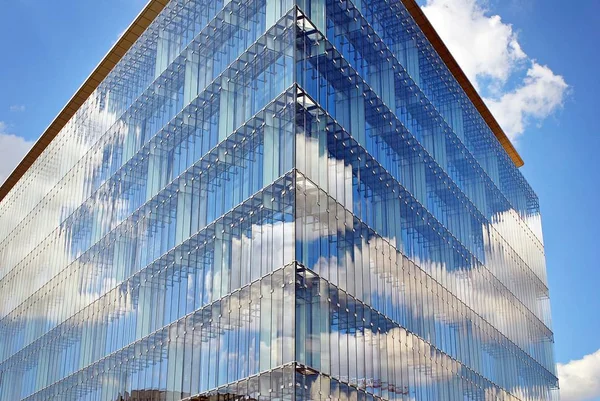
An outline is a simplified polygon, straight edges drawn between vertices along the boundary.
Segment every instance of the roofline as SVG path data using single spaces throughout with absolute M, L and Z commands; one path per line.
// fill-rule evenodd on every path
M 447 67 L 458 82 L 464 91 L 492 131 L 513 162 L 518 167 L 522 167 L 525 163 L 510 140 L 488 108 L 442 40 L 415 0 L 401 0 L 403 4 Z
M 141 35 L 155 19 L 170 0 L 150 0 L 138 15 L 76 92 L 39 138 L 17 166 L 0 187 L 0 203 L 57 135 L 83 104 L 123 57 Z
M 5 181 L 0 187 L 0 203 L 67 123 L 122 58 L 168 3 L 170 0 L 150 0 L 144 8 L 60 112 Z M 524 165 L 523 160 L 486 105 L 435 30 L 415 0 L 401 0 L 404 5 L 415 21 L 483 118 L 516 166 L 520 167 Z

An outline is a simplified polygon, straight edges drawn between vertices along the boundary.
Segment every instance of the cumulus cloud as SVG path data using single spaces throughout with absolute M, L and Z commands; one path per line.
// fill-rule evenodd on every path
M 485 6 L 485 0 L 427 0 L 423 10 L 477 90 L 484 95 L 484 99 L 507 134 L 513 140 L 522 134 L 530 123 L 540 123 L 563 106 L 569 87 L 563 77 L 554 73 L 549 67 L 542 65 L 525 53 L 520 45 L 518 35 L 511 24 L 506 23 L 497 15 L 492 15 Z
M 3 183 L 31 147 L 33 143 L 13 134 L 8 133 L 8 127 L 4 122 L 0 121 L 0 184 Z
M 515 89 L 504 94 L 499 98 L 485 99 L 488 106 L 509 136 L 514 138 L 523 133 L 527 124 L 533 121 L 541 121 L 552 114 L 562 106 L 568 86 L 563 77 L 555 74 L 546 66 L 541 65 L 534 61 L 528 70 L 522 84 Z
M 467 75 L 477 87 L 480 79 L 489 78 L 499 81 L 503 83 L 507 81 L 516 65 L 527 57 L 519 45 L 518 38 L 511 25 L 504 23 L 498 15 L 488 16 L 479 0 L 428 0 L 423 10 Z
M 562 401 L 588 401 L 600 398 L 600 349 L 594 353 L 583 357 L 582 359 L 570 361 L 568 364 L 557 364 L 559 378 L 559 382 L 561 389 L 560 393 Z

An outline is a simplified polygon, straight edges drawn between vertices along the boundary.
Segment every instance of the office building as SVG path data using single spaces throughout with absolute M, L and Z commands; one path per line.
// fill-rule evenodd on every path
M 413 0 L 151 0 L 0 189 L 0 400 L 161 400 L 415 400 L 532 401 L 556 399 L 557 382 L 538 198 L 519 171 L 523 161 Z

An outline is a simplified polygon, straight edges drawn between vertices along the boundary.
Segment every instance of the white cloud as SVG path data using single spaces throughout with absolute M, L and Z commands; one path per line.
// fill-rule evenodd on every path
M 587 401 L 595 399 L 600 399 L 600 349 L 594 353 L 583 357 L 582 359 L 571 361 L 566 364 L 557 364 L 559 378 L 559 382 L 561 389 L 560 393 L 562 401 Z
M 21 137 L 11 134 L 7 132 L 7 126 L 4 122 L 0 121 L 0 185 L 7 178 L 31 147 L 33 143 L 28 141 Z
M 467 75 L 474 84 L 478 85 L 478 78 L 490 78 L 505 83 L 517 64 L 527 57 L 519 45 L 517 36 L 511 25 L 505 24 L 498 15 L 488 16 L 485 10 L 478 0 L 428 0 L 423 10 Z
M 531 122 L 539 123 L 551 115 L 562 106 L 568 91 L 568 86 L 563 77 L 554 73 L 551 69 L 538 63 L 523 51 L 513 26 L 504 22 L 499 15 L 491 15 L 485 6 L 485 0 L 427 0 L 424 11 L 466 74 L 479 92 L 486 96 L 485 100 L 507 134 L 513 140 L 523 133 Z
M 24 112 L 25 110 L 25 106 L 23 105 L 11 105 L 9 109 L 10 109 L 11 112 Z
M 546 66 L 541 65 L 533 61 L 522 84 L 515 89 L 504 94 L 498 99 L 486 99 L 487 104 L 511 139 L 514 139 L 524 132 L 526 125 L 532 121 L 541 121 L 552 114 L 562 106 L 568 86 L 563 77 L 555 74 Z

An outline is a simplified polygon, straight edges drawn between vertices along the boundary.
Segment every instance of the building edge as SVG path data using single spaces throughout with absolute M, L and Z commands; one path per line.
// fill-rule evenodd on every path
M 170 0 L 149 0 L 147 4 L 79 88 L 59 113 L 0 187 L 0 202 L 1 202 L 67 123 L 107 76 L 164 8 Z
M 160 13 L 170 0 L 150 0 L 144 8 L 76 92 L 0 187 L 0 203 L 25 173 L 78 110 Z M 518 167 L 524 166 L 524 162 L 514 146 L 456 61 L 415 0 L 401 0 L 403 4 L 457 81 L 492 131 L 513 162 Z
M 481 115 L 516 167 L 522 167 L 524 162 L 514 146 L 476 90 L 445 44 L 415 0 L 401 0 L 403 4 L 433 47 L 444 63 L 458 82 L 465 93 Z

